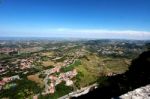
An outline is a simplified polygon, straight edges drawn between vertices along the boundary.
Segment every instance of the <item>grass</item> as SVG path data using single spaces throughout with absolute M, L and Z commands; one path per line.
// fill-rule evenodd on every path
M 42 56 L 46 56 L 49 57 L 54 55 L 54 52 L 42 52 L 41 54 Z
M 114 59 L 109 59 L 104 61 L 104 63 L 108 70 L 107 72 L 121 73 L 126 72 L 124 71 L 128 70 L 128 64 L 127 64 L 125 59 L 121 59 L 118 58 Z
M 55 63 L 53 61 L 47 60 L 49 61 L 44 61 L 42 62 L 42 66 L 46 67 L 51 66 L 53 66 Z
M 95 55 L 89 55 L 87 56 L 88 60 L 84 58 L 82 59 L 81 60 L 81 65 L 80 65 L 76 67 L 75 67 L 79 73 L 80 72 L 81 72 L 83 76 L 81 76 L 79 77 L 80 81 L 78 81 L 80 87 L 84 87 L 90 85 L 90 84 L 95 82 L 99 76 L 99 68 L 98 64 L 99 62 L 99 58 Z
M 106 75 L 107 74 L 112 72 L 115 73 L 122 73 L 126 71 L 127 69 L 128 71 L 129 60 L 124 58 L 118 58 L 104 57 L 102 56 L 100 57 L 95 54 L 90 54 L 86 55 L 86 58 L 84 58 L 84 57 L 80 59 L 81 61 L 81 65 L 80 65 L 76 67 L 75 67 L 79 73 L 80 72 L 81 72 L 83 76 L 80 76 L 78 77 L 77 86 L 82 87 L 88 86 L 89 85 L 95 82 L 96 82 L 99 77 L 103 76 L 102 74 Z
M 36 74 L 32 75 L 27 76 L 28 80 L 30 80 L 40 85 L 40 87 L 43 87 L 44 85 L 44 83 L 41 78 L 38 78 L 40 77 Z

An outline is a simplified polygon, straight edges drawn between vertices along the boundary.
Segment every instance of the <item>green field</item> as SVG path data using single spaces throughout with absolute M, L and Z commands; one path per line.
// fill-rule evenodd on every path
M 113 59 L 109 57 L 100 57 L 95 54 L 89 54 L 91 55 L 87 55 L 85 59 L 85 57 L 80 59 L 81 61 L 81 65 L 75 67 L 77 70 L 79 74 L 78 75 L 75 80 L 76 80 L 75 85 L 79 88 L 87 86 L 97 81 L 98 78 L 104 75 L 107 75 L 109 73 L 115 73 L 117 74 L 125 72 L 127 69 L 128 71 L 128 64 L 126 63 L 127 59 L 113 58 Z

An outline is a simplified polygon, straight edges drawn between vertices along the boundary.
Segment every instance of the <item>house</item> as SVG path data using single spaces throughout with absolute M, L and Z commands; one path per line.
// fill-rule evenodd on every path
M 10 77 L 4 77 L 2 81 L 6 82 L 10 82 L 11 81 Z
M 7 82 L 7 83 L 16 79 L 20 79 L 21 78 L 17 75 L 10 77 L 4 77 L 2 80 L 2 81 Z
M 66 82 L 66 86 L 71 86 L 73 83 L 73 81 L 71 80 L 67 80 Z
M 57 79 L 58 78 L 52 75 L 50 75 L 49 78 L 53 81 Z
M 34 98 L 32 99 L 38 99 L 38 96 L 36 95 L 32 97 Z
M 48 88 L 49 92 L 49 93 L 53 94 L 55 91 L 55 87 L 53 83 L 50 83 L 49 90 Z
M 59 72 L 60 71 L 60 67 L 56 67 L 51 69 L 51 73 Z
M 4 84 L 6 83 L 2 80 L 1 82 L 0 80 L 0 86 L 6 85 Z
M 19 75 L 15 75 L 15 76 L 10 77 L 11 80 L 20 79 Z

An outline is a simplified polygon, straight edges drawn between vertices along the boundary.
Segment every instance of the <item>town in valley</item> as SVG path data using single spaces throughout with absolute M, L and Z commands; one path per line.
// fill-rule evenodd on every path
M 76 92 L 76 91 L 89 86 L 97 83 L 98 79 L 104 76 L 108 77 L 118 75 L 116 74 L 121 74 L 127 71 L 130 64 L 131 64 L 131 60 L 135 58 L 143 52 L 148 50 L 149 41 L 141 40 L 128 40 L 106 39 L 96 40 L 76 39 L 72 40 L 64 39 L 52 39 L 48 38 L 44 39 L 43 38 L 39 39 L 15 39 L 8 38 L 10 39 L 4 39 L 0 40 L 0 98 L 8 98 L 12 99 L 29 98 L 41 99 L 50 97 L 52 99 L 60 98 L 72 92 Z

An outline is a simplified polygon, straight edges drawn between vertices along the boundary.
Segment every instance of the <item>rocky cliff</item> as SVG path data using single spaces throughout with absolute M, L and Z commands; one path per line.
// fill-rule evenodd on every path
M 129 92 L 118 97 L 121 99 L 150 99 L 150 84 L 148 85 L 147 85 L 143 87 L 141 87 Z

